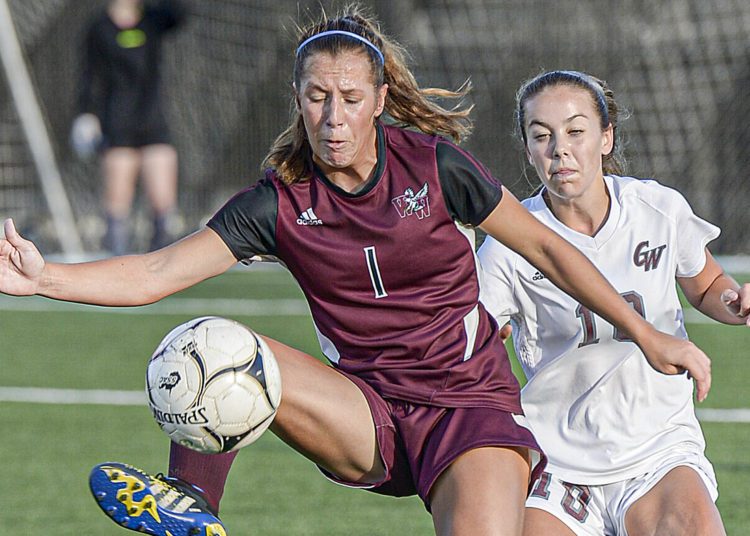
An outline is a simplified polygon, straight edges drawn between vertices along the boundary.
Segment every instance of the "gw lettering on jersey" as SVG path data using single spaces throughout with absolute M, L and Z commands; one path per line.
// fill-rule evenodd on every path
M 312 208 L 309 208 L 301 213 L 296 221 L 296 225 L 307 226 L 314 226 L 323 225 L 323 221 L 316 216 Z
M 661 245 L 651 249 L 647 249 L 649 246 L 649 241 L 642 241 L 635 248 L 633 256 L 633 261 L 636 267 L 643 267 L 646 272 L 652 269 L 656 269 L 658 266 L 662 257 L 662 254 L 666 248 L 666 244 Z
M 430 210 L 428 194 L 428 183 L 425 183 L 416 194 L 411 187 L 407 187 L 403 195 L 397 196 L 391 200 L 398 213 L 402 219 L 413 214 L 420 220 L 430 216 Z

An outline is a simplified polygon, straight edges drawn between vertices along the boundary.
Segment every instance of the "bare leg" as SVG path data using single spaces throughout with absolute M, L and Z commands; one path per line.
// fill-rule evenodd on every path
M 693 468 L 682 466 L 673 469 L 663 477 L 659 483 L 630 507 L 625 516 L 625 523 L 629 536 L 726 536 L 719 512 L 702 480 Z
M 357 386 L 345 377 L 311 356 L 273 340 L 265 338 L 275 355 L 281 370 L 283 391 L 281 404 L 270 430 L 296 450 L 334 474 L 346 480 L 362 482 L 375 482 L 383 478 L 385 471 L 381 461 L 375 435 L 375 429 L 368 403 Z M 170 460 L 170 475 L 181 478 L 204 489 L 210 504 L 217 509 L 223 492 L 225 482 L 235 454 L 207 455 L 173 445 Z
M 468 535 L 472 536 L 497 535 L 521 535 L 524 507 L 530 472 L 527 449 L 485 447 L 468 451 L 453 462 L 435 483 L 430 496 L 436 535 Z
M 142 174 L 146 193 L 153 211 L 154 219 L 154 229 L 149 249 L 154 250 L 166 246 L 176 238 L 171 228 L 173 223 L 171 219 L 175 217 L 177 202 L 178 168 L 177 151 L 169 144 L 155 144 L 142 148 L 143 162 L 143 170 Z
M 358 387 L 345 377 L 311 356 L 270 339 L 265 339 L 276 355 L 281 370 L 283 391 L 282 402 L 271 428 L 276 435 L 308 458 L 342 479 L 366 483 L 375 482 L 383 478 L 385 471 L 380 456 L 375 434 L 375 427 L 370 409 L 364 396 Z
M 175 209 L 177 200 L 178 166 L 177 151 L 169 144 L 156 144 L 142 147 L 142 177 L 146 193 L 151 206 L 156 214 L 164 214 Z
M 104 207 L 107 218 L 107 233 L 104 246 L 117 256 L 128 252 L 129 242 L 129 217 L 141 164 L 140 151 L 132 148 L 116 147 L 107 150 L 103 157 L 102 165 L 105 185 L 104 190 Z
M 575 533 L 568 528 L 563 522 L 553 515 L 543 510 L 536 508 L 526 508 L 525 513 L 523 536 L 575 536 Z

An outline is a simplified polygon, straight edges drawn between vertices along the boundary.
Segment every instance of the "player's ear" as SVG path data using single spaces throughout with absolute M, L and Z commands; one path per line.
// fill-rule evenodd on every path
M 299 93 L 296 87 L 296 83 L 293 83 L 294 100 L 296 109 L 297 112 L 301 112 L 301 105 Z
M 383 112 L 385 107 L 385 103 L 388 89 L 388 84 L 384 83 L 377 89 L 377 93 L 376 97 L 377 101 L 374 115 L 377 119 Z
M 614 147 L 614 129 L 611 123 L 602 131 L 602 155 L 605 156 L 611 153 Z

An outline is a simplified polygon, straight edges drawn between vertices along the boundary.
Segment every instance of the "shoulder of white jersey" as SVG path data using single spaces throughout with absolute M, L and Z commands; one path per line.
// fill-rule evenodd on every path
M 543 188 L 540 188 L 537 193 L 521 201 L 522 205 L 533 214 L 538 212 L 545 208 L 546 206 L 545 202 L 542 196 Z
M 678 190 L 662 184 L 653 179 L 645 179 L 627 176 L 608 175 L 607 179 L 613 192 L 620 202 L 621 206 L 630 206 L 636 204 L 640 204 L 673 219 L 678 207 L 682 210 L 686 208 L 692 212 L 686 199 Z
M 484 241 L 478 249 L 478 256 L 485 271 L 504 271 L 510 276 L 515 272 L 519 262 L 523 263 L 527 262 L 522 256 L 507 246 L 491 236 L 487 235 Z M 544 223 L 545 217 L 545 213 L 550 214 L 546 209 L 546 203 L 542 197 L 541 188 L 537 194 L 525 199 L 521 200 L 522 205 L 533 215 Z

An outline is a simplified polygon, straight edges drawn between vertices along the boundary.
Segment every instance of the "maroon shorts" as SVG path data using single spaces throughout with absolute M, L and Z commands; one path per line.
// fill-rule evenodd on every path
M 365 484 L 343 480 L 321 468 L 322 472 L 333 481 L 346 486 L 362 488 L 377 493 L 392 496 L 407 496 L 418 494 L 429 511 L 429 493 L 438 476 L 460 455 L 472 449 L 483 447 L 520 447 L 530 449 L 532 460 L 532 471 L 529 486 L 539 477 L 546 464 L 546 458 L 529 429 L 517 423 L 513 414 L 498 409 L 485 407 L 450 408 L 422 405 L 399 400 L 382 398 L 374 389 L 361 379 L 342 372 L 360 388 L 366 398 L 371 410 L 376 429 L 376 437 L 386 473 L 382 481 L 372 484 Z

